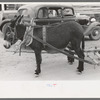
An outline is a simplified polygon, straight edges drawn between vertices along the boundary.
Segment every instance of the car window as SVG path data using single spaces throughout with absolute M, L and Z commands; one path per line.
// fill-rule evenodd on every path
M 4 10 L 18 10 L 18 9 L 20 5 L 16 4 L 4 4 Z
M 20 9 L 19 11 L 18 9 L 18 14 L 20 14 L 20 16 L 25 9 Z
M 38 14 L 38 18 L 47 18 L 48 16 L 47 8 L 41 8 L 40 10 L 39 8 Z
M 64 8 L 62 12 L 63 16 L 65 16 L 73 15 L 73 13 L 72 9 L 69 8 L 65 8 L 65 10 Z
M 18 11 L 19 15 L 24 15 L 24 17 L 30 17 L 29 11 L 26 9 L 22 9 Z
M 48 12 L 48 17 L 50 18 L 54 18 L 61 17 L 61 9 L 49 9 Z
M 61 8 L 47 8 L 49 9 L 45 8 L 41 8 L 40 10 L 39 8 L 38 14 L 38 18 L 54 18 L 61 17 Z

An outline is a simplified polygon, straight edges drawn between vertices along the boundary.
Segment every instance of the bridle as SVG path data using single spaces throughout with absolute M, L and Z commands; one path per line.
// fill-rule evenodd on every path
M 12 44 L 14 44 L 18 39 L 17 34 L 16 27 L 19 23 L 21 20 L 23 16 L 18 16 L 16 19 L 13 27 L 9 26 L 8 26 L 10 33 L 10 34 L 12 37 L 11 45 Z M 22 36 L 20 37 L 18 38 L 20 38 L 24 37 Z M 6 32 L 6 34 L 7 34 L 7 33 Z

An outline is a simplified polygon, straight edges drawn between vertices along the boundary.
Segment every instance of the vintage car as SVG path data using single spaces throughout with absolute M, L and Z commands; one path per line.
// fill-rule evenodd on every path
M 6 19 L 10 19 L 14 18 L 14 17 L 17 13 L 18 8 L 23 4 L 9 4 L 5 3 L 7 4 L 0 4 L 0 24 L 2 20 Z
M 5 3 L 1 3 L 0 6 L 0 26 L 4 20 L 5 23 L 5 20 L 9 20 L 14 18 L 14 17 L 17 13 L 18 8 L 24 4 L 13 4 Z M 3 25 L 4 25 L 4 24 L 3 23 Z
M 84 29 L 84 34 L 85 36 L 89 36 L 91 38 L 89 39 L 96 40 L 100 39 L 100 23 L 98 22 L 93 22 L 87 25 L 87 24 L 85 25 L 81 24 L 81 21 L 79 21 L 75 14 L 74 10 L 72 6 L 61 5 L 55 4 L 38 4 L 34 5 L 36 4 L 32 5 L 34 4 L 30 4 L 28 5 L 24 5 L 19 8 L 17 13 L 17 17 L 19 15 L 23 15 L 25 20 L 30 19 L 28 20 L 34 19 L 35 23 L 38 25 L 48 25 L 52 24 L 65 22 L 68 21 L 76 21 L 82 25 Z M 6 29 L 10 22 L 10 19 L 7 19 L 3 21 L 0 28 L 2 32 L 6 32 L 7 31 Z
M 93 15 L 92 17 L 87 15 L 79 15 L 77 16 L 76 14 L 76 18 L 77 22 L 81 24 L 84 29 L 85 30 L 84 35 L 89 36 L 90 39 L 92 40 L 96 40 L 100 39 L 100 33 L 99 35 L 100 31 L 100 29 L 99 25 L 100 27 L 100 22 L 96 21 L 96 19 Z

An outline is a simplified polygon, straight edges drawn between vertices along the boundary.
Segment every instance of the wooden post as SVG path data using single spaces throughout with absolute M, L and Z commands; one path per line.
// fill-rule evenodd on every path
M 99 64 L 94 58 L 89 55 L 86 56 L 89 57 L 97 66 Z
M 98 60 L 100 60 L 100 54 L 97 52 L 93 53 L 98 57 Z

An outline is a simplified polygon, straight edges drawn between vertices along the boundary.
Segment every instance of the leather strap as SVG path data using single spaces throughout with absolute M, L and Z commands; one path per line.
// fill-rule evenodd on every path
M 46 45 L 46 25 L 43 25 L 42 31 L 43 39 L 44 43 L 43 44 L 45 48 Z

